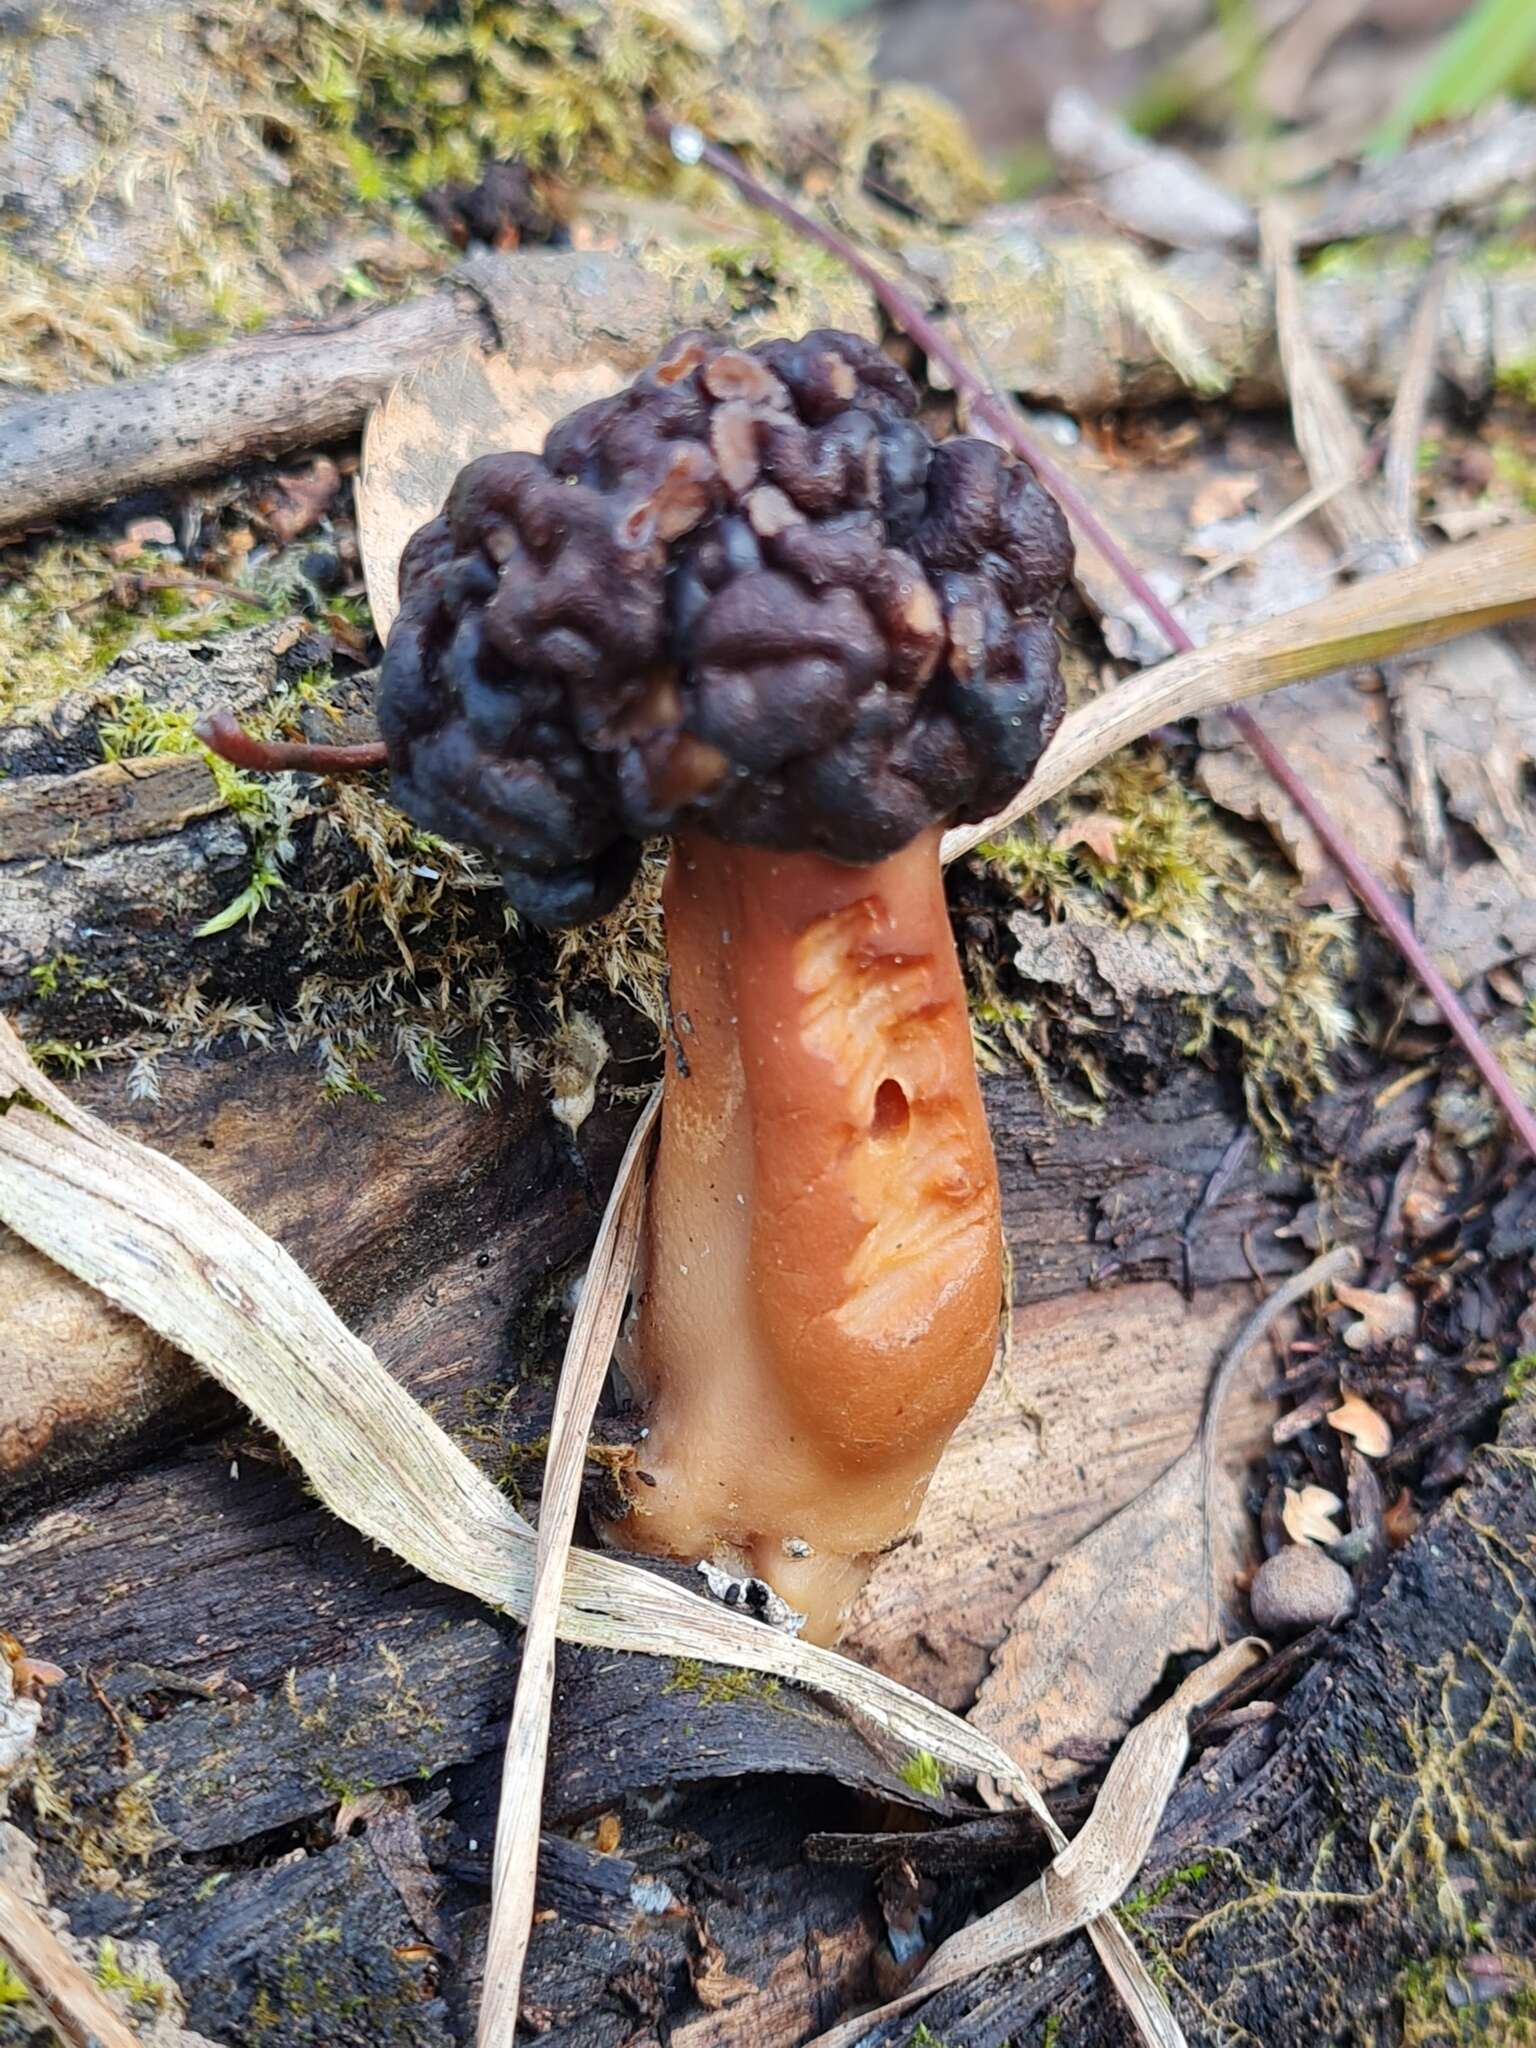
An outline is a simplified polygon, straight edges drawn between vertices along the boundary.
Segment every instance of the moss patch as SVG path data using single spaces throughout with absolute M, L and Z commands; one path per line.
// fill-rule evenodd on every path
M 703 190 L 701 173 L 682 171 L 645 129 L 644 108 L 662 104 L 793 179 L 813 177 L 847 212 L 868 213 L 863 180 L 932 220 L 964 220 L 990 190 L 956 113 L 917 87 L 874 84 L 860 37 L 812 23 L 787 1 L 709 0 L 686 6 L 627 0 L 453 0 L 423 16 L 384 5 L 337 6 L 333 0 L 222 0 L 195 8 L 170 0 L 153 26 L 170 58 L 158 67 L 131 35 L 109 62 L 60 57 L 61 24 L 37 29 L 11 90 L 18 104 L 67 89 L 76 127 L 97 155 L 66 220 L 0 257 L 0 376 L 42 389 L 116 373 L 185 346 L 249 329 L 275 313 L 309 311 L 376 284 L 353 263 L 322 291 L 298 282 L 291 256 L 370 224 L 417 246 L 407 270 L 421 277 L 447 265 L 453 254 L 412 202 L 443 179 L 474 180 L 489 160 L 512 157 L 580 187 L 692 197 Z M 770 268 L 788 284 L 826 260 L 798 248 L 777 253 Z M 93 238 L 114 260 L 88 267 L 73 252 Z M 708 210 L 716 220 L 741 210 L 711 189 Z
M 75 540 L 0 550 L 0 724 L 13 720 L 101 677 L 119 653 L 138 640 L 197 640 L 259 622 L 268 615 L 261 607 L 193 590 L 149 592 L 139 601 L 126 605 L 120 598 L 124 576 L 165 566 L 148 553 L 118 564 L 91 542 Z
M 1229 963 L 1217 993 L 1184 997 L 1183 1052 L 1198 1057 L 1223 1041 L 1236 1051 L 1250 1118 L 1272 1155 L 1288 1140 L 1295 1111 L 1331 1086 L 1331 1057 L 1351 1036 L 1354 1021 L 1344 992 L 1353 961 L 1351 920 L 1298 906 L 1293 875 L 1213 804 L 1180 781 L 1159 752 L 1120 753 L 1085 776 L 1043 816 L 1029 817 L 1004 840 L 983 843 L 975 856 L 986 872 L 1024 905 L 1055 922 L 1077 917 L 1123 925 L 1147 924 L 1171 936 L 1193 961 L 1216 958 Z M 1109 1086 L 1102 1060 L 1106 1024 L 1065 991 L 1020 995 L 1011 974 L 974 945 L 969 950 L 978 1056 L 994 1069 L 1006 1050 L 1030 1066 L 1052 1106 L 1066 1114 L 1093 1117 Z M 1081 1084 L 1076 1096 L 1059 1085 L 1064 1073 Z

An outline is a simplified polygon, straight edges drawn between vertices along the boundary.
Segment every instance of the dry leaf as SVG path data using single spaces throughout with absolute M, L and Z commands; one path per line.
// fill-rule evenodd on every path
M 947 861 L 967 852 L 1061 791 L 1107 755 L 1160 724 L 1194 716 L 1298 682 L 1432 646 L 1536 612 L 1536 523 L 1491 534 L 1401 568 L 1349 584 L 1312 603 L 1210 641 L 1101 696 L 1066 718 L 1022 795 L 995 817 L 946 833 L 942 853 Z
M 600 360 L 575 365 L 514 363 L 504 355 L 487 355 L 477 346 L 455 353 L 399 382 L 370 416 L 364 433 L 362 466 L 356 487 L 358 536 L 375 631 L 385 639 L 398 609 L 397 574 L 400 555 L 412 532 L 437 514 L 459 469 L 478 456 L 495 451 L 539 451 L 550 426 L 575 408 L 619 390 L 626 379 L 615 366 Z
M 287 544 L 312 529 L 329 509 L 338 492 L 342 477 L 336 463 L 328 457 L 320 456 L 303 471 L 278 473 L 259 498 L 258 507 L 262 520 L 274 538 L 281 544 Z
M 1341 1533 L 1332 1520 L 1343 1510 L 1344 1503 L 1338 1495 L 1321 1486 L 1308 1485 L 1299 1490 L 1288 1488 L 1284 1489 L 1283 1527 L 1293 1542 L 1329 1545 L 1338 1541 Z
M 1409 845 L 1408 821 L 1386 695 L 1360 691 L 1346 674 L 1339 674 L 1272 694 L 1259 714 L 1265 731 L 1300 776 L 1336 817 L 1347 821 L 1352 844 L 1385 881 L 1400 886 Z M 1352 908 L 1352 892 L 1295 806 L 1238 738 L 1229 721 L 1219 715 L 1201 720 L 1197 779 L 1210 798 L 1234 814 L 1266 823 L 1302 877 L 1302 902 Z
M 1481 633 L 1459 646 L 1454 657 L 1432 664 L 1416 691 L 1416 710 L 1423 727 L 1431 767 L 1453 816 L 1471 827 L 1517 885 L 1526 902 L 1536 893 L 1536 810 L 1530 799 L 1531 774 L 1536 761 L 1536 677 L 1503 640 Z M 1524 932 L 1520 944 L 1529 947 L 1529 932 Z
M 1186 1678 L 1171 1699 L 1131 1731 L 1113 1763 L 1088 1821 L 1041 1878 L 1016 1897 L 977 1920 L 943 1943 L 906 1991 L 886 2005 L 843 2022 L 813 2040 L 809 2048 L 853 2048 L 881 2025 L 949 1985 L 1030 1954 L 1067 1934 L 1096 1914 L 1104 1916 L 1130 1885 L 1150 1849 L 1160 1819 L 1188 1754 L 1187 1718 L 1193 1709 L 1214 1697 L 1260 1659 L 1264 1647 L 1249 1637 L 1230 1646 Z M 1172 2020 L 1148 2037 L 1161 2043 L 1184 2039 Z
M 1258 493 L 1259 480 L 1256 474 L 1249 473 L 1234 475 L 1213 475 L 1197 492 L 1190 506 L 1188 516 L 1190 528 L 1197 530 L 1217 522 L 1234 518 L 1245 510 Z
M 1335 1294 L 1343 1306 L 1356 1312 L 1360 1319 L 1344 1329 L 1344 1342 L 1353 1351 L 1364 1351 L 1415 1337 L 1418 1325 L 1418 1310 L 1415 1296 L 1400 1282 L 1383 1293 L 1340 1283 L 1335 1286 Z
M 1119 840 L 1127 825 L 1128 820 L 1101 812 L 1092 812 L 1070 821 L 1057 832 L 1052 845 L 1061 851 L 1080 844 L 1085 845 L 1099 860 L 1112 865 L 1118 858 Z
M 1335 1430 L 1351 1438 L 1361 1453 L 1368 1458 L 1384 1458 L 1392 1447 L 1392 1432 L 1385 1418 L 1358 1395 L 1348 1392 L 1337 1408 L 1328 1411 L 1326 1418 Z
M 1191 1302 L 1167 1282 L 1132 1282 L 1034 1302 L 1015 1311 L 1011 1346 L 946 1450 L 924 1502 L 917 1545 L 902 1545 L 878 1560 L 843 1634 L 850 1653 L 957 1710 L 974 1699 L 991 1663 L 990 1646 L 1002 1641 L 1020 1607 L 1059 1559 L 1094 1528 L 1144 1493 L 1189 1443 L 1204 1411 L 1212 1371 L 1251 1300 L 1243 1282 L 1199 1289 Z M 1266 1448 L 1274 1410 L 1246 1380 L 1229 1395 L 1223 1411 L 1223 1454 L 1245 1467 Z
M 1210 1647 L 1219 1632 L 1215 1583 L 1229 1584 L 1247 1521 L 1239 1475 L 1218 1476 L 1214 1448 L 1223 1395 L 1252 1349 L 1316 1283 L 1358 1266 L 1355 1251 L 1342 1246 L 1283 1283 L 1244 1324 L 1215 1371 L 1204 1431 L 1146 1492 L 1090 1533 L 1059 1561 L 1039 1588 L 1022 1606 L 968 1717 L 1016 1757 L 1036 1783 L 1054 1784 L 1073 1773 L 1074 1765 L 1054 1752 L 1063 1737 L 1117 1740 L 1129 1727 L 1171 1656 Z M 1218 1539 L 1227 1553 L 1218 1565 L 1212 1553 Z
M 1484 860 L 1438 875 L 1420 867 L 1413 876 L 1413 914 L 1415 929 L 1428 948 L 1435 963 L 1455 988 L 1462 988 L 1475 977 L 1536 955 L 1536 891 L 1498 861 Z

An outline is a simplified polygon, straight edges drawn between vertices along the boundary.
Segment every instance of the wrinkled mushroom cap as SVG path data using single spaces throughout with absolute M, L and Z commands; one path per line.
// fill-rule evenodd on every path
M 695 827 L 726 841 L 861 863 L 882 860 L 934 822 L 987 816 L 1027 779 L 1062 714 L 1052 614 L 1071 566 L 1068 533 L 1055 501 L 992 444 L 962 437 L 935 444 L 918 421 L 910 380 L 868 342 L 827 331 L 742 351 L 701 333 L 681 334 L 626 391 L 578 411 L 551 431 L 542 453 L 485 456 L 459 474 L 442 514 L 414 536 L 401 560 L 401 609 L 384 661 L 379 712 L 399 803 L 423 827 L 481 848 L 501 867 L 513 904 L 540 923 L 573 923 L 611 908 L 629 885 L 645 837 Z

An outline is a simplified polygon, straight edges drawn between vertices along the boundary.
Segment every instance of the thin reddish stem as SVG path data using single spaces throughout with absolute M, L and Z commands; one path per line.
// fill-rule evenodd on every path
M 1074 483 L 1025 431 L 1013 406 L 983 380 L 938 325 L 840 232 L 818 221 L 756 178 L 731 154 L 690 126 L 671 124 L 655 113 L 649 124 L 684 164 L 702 163 L 728 181 L 749 202 L 832 254 L 866 284 L 888 317 L 931 358 L 941 364 L 972 410 L 1018 458 L 1027 463 L 1178 653 L 1193 649 L 1193 640 Z M 1334 819 L 1246 708 L 1233 705 L 1226 713 L 1244 740 L 1305 819 L 1354 892 L 1438 1006 L 1446 1022 L 1528 1152 L 1536 1158 L 1536 1120 L 1463 1003 L 1430 958 L 1402 908 L 1360 856 Z
M 325 775 L 343 775 L 366 772 L 385 765 L 386 751 L 382 741 L 340 746 L 303 742 L 264 741 L 247 732 L 229 710 L 219 710 L 205 716 L 193 727 L 197 737 L 212 751 L 238 767 L 263 772 L 298 770 Z

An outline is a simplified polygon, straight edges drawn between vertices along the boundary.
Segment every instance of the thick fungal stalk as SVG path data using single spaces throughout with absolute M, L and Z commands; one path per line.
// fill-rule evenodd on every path
M 487 849 L 518 908 L 540 923 L 569 923 L 607 910 L 626 890 L 646 836 L 676 835 L 665 900 L 674 1027 L 643 1294 L 627 1373 L 647 1412 L 640 1476 L 616 1541 L 747 1569 L 768 1579 L 828 1638 L 870 1558 L 909 1528 L 938 1455 L 983 1380 L 994 1349 L 1001 1280 L 997 1191 L 937 862 L 941 826 L 996 810 L 1028 776 L 1061 714 L 1052 614 L 1070 563 L 1065 527 L 1052 500 L 989 443 L 927 438 L 906 377 L 867 343 L 826 332 L 745 352 L 685 334 L 626 392 L 572 415 L 534 455 L 487 457 L 461 474 L 442 516 L 415 536 L 402 563 L 402 610 L 386 656 L 380 714 L 398 802 L 425 826 Z
M 821 857 L 719 847 L 691 833 L 674 846 L 664 897 L 680 1068 L 668 1074 L 642 1302 L 628 1372 L 651 1417 L 631 1514 L 614 1533 L 630 1547 L 713 1559 L 769 1581 L 828 1641 L 872 1558 L 911 1527 L 938 1454 L 980 1389 L 994 1356 L 1002 1281 L 997 1178 L 972 1057 L 968 1011 L 943 895 L 935 827 L 898 853 L 867 869 L 844 867 Z

